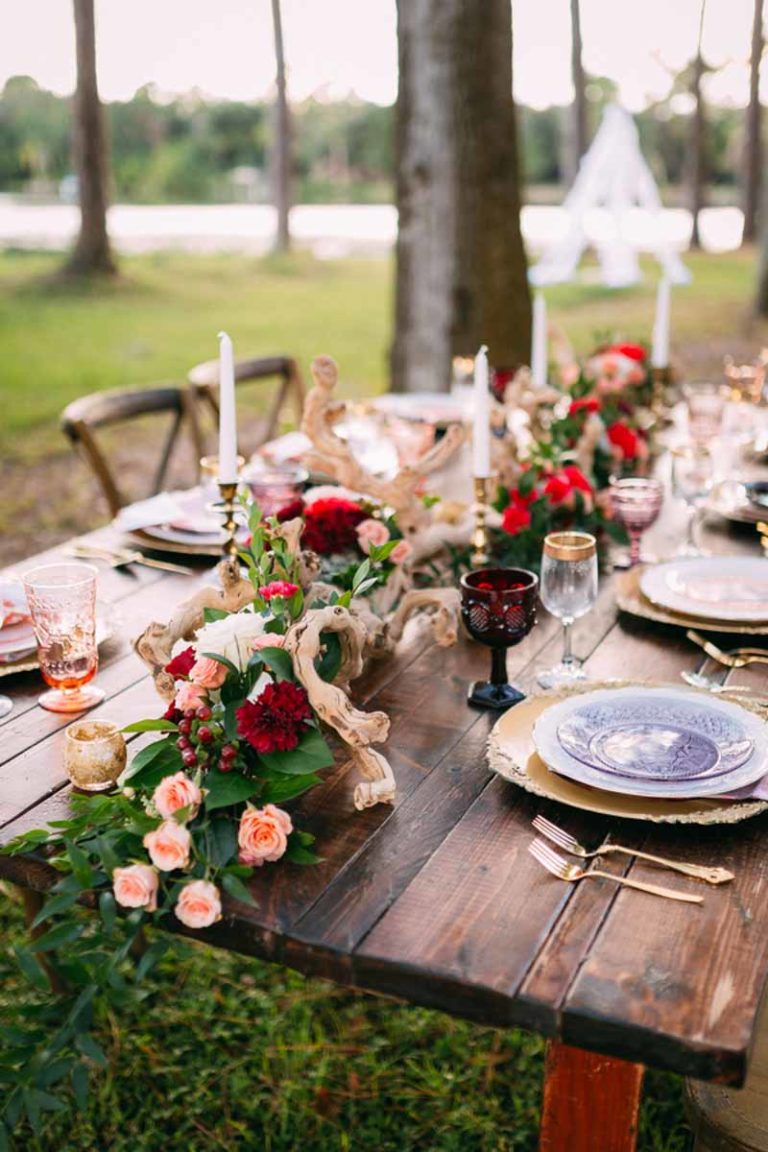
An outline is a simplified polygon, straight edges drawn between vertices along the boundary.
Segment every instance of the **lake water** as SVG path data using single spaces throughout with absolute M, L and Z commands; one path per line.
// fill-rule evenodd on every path
M 275 229 L 275 212 L 269 205 L 169 205 L 153 206 L 115 205 L 109 212 L 109 227 L 116 249 L 131 254 L 171 248 L 192 252 L 232 251 L 259 254 L 270 249 Z M 353 255 L 381 255 L 389 251 L 396 240 L 397 212 L 391 205 L 301 205 L 291 212 L 291 229 L 295 242 L 321 258 L 331 259 Z M 70 245 L 77 231 L 78 209 L 65 204 L 31 204 L 0 194 L 0 247 L 36 248 L 62 250 Z M 626 237 L 640 250 L 648 250 L 662 242 L 683 250 L 688 246 L 691 227 L 690 213 L 682 209 L 663 209 L 658 217 L 639 209 L 630 211 L 625 222 Z M 718 207 L 702 211 L 699 224 L 704 247 L 711 251 L 727 251 L 740 246 L 743 216 L 738 208 Z M 530 250 L 536 252 L 564 233 L 568 221 L 560 207 L 533 205 L 522 209 L 522 230 Z M 586 225 L 588 237 L 595 242 L 610 237 L 615 225 L 611 216 L 599 208 L 588 215 Z

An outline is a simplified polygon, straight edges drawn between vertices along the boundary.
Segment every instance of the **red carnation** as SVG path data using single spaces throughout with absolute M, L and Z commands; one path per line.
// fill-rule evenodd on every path
M 647 354 L 646 349 L 642 346 L 630 343 L 620 343 L 612 346 L 607 350 L 622 355 L 637 362 L 641 362 L 645 361 Z
M 599 400 L 595 397 L 584 397 L 573 400 L 570 405 L 569 411 L 569 415 L 574 416 L 581 412 L 591 413 L 595 413 L 599 411 L 601 406 Z
M 299 586 L 293 583 L 282 580 L 277 580 L 259 588 L 259 594 L 264 600 L 269 601 L 274 597 L 278 597 L 291 598 L 295 593 L 299 591 Z
M 266 754 L 277 751 L 289 751 L 296 748 L 313 715 L 305 688 L 290 681 L 268 684 L 256 701 L 247 700 L 235 713 L 238 733 L 258 754 Z
M 638 454 L 639 439 L 634 430 L 620 421 L 616 421 L 607 428 L 608 441 L 620 452 L 622 458 L 628 460 L 634 459 Z
M 356 502 L 340 498 L 328 498 L 315 501 L 305 509 L 305 523 L 302 539 L 303 547 L 319 554 L 325 555 L 357 549 L 356 528 L 368 515 Z
M 281 523 L 304 515 L 304 503 L 301 498 L 297 498 L 286 505 L 279 509 L 276 515 L 277 520 Z
M 543 491 L 553 505 L 557 505 L 563 503 L 571 493 L 572 485 L 569 477 L 562 471 L 555 473 L 548 478 L 544 486 Z
M 504 509 L 502 520 L 502 529 L 510 535 L 515 535 L 519 532 L 530 526 L 531 520 L 531 514 L 526 504 L 520 500 L 516 498 Z
M 176 679 L 183 679 L 188 678 L 191 669 L 197 658 L 194 647 L 190 646 L 177 655 L 165 666 L 165 670 Z
M 572 488 L 591 495 L 593 490 L 591 485 L 580 469 L 575 465 L 567 465 L 562 468 L 562 472 L 567 478 Z

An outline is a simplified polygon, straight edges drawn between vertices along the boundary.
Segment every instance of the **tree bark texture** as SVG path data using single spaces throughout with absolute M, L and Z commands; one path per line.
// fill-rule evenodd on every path
M 744 222 L 743 243 L 753 243 L 757 236 L 758 215 L 760 200 L 763 149 L 762 144 L 762 113 L 759 90 L 760 67 L 764 48 L 763 15 L 764 0 L 754 0 L 750 61 L 750 95 L 746 111 L 743 200 Z
M 108 149 L 103 111 L 98 92 L 96 62 L 94 0 L 74 0 L 76 45 L 77 79 L 74 101 L 74 151 L 78 179 L 80 210 L 80 231 L 74 249 L 67 262 L 66 270 L 79 274 L 114 273 L 116 269 L 111 251 L 107 227 L 108 186 L 109 176 Z
M 291 203 L 291 128 L 287 89 L 285 57 L 280 0 L 272 0 L 272 10 L 276 63 L 276 99 L 274 113 L 274 134 L 272 164 L 273 168 L 274 200 L 277 216 L 275 247 L 277 251 L 284 252 L 290 248 L 289 218 Z
M 580 0 L 570 0 L 572 38 L 571 45 L 571 66 L 574 97 L 569 113 L 564 153 L 565 167 L 565 178 L 570 186 L 577 176 L 580 161 L 587 149 L 587 112 L 585 76 L 582 59 L 582 41 L 580 19 Z
M 691 92 L 694 103 L 691 119 L 689 153 L 689 206 L 692 216 L 691 248 L 698 250 L 701 246 L 699 226 L 699 214 L 704 205 L 705 159 L 704 154 L 706 126 L 704 105 L 701 81 L 705 70 L 702 52 L 702 37 L 706 5 L 706 0 L 702 0 L 701 6 L 697 50 L 692 66 Z
M 503 369 L 529 362 L 531 309 L 525 253 L 520 228 L 520 199 L 515 111 L 512 95 L 512 8 L 507 0 L 398 0 L 399 88 L 396 129 L 398 232 L 392 384 L 396 391 L 446 391 L 450 385 L 452 356 L 473 356 L 482 342 L 488 345 L 491 363 Z

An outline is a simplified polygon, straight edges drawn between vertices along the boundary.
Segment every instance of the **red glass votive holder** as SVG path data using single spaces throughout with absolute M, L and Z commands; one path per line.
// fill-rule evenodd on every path
M 473 682 L 468 693 L 468 703 L 477 707 L 504 710 L 524 699 L 526 695 L 509 683 L 506 668 L 506 651 L 517 644 L 528 635 L 536 622 L 538 578 L 534 573 L 524 569 L 510 568 L 488 568 L 471 571 L 461 577 L 462 619 L 466 630 L 472 638 L 492 649 L 491 680 Z

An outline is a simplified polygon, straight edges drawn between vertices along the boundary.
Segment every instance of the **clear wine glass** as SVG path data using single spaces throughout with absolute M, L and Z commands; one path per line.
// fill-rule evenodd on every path
M 571 647 L 571 628 L 575 620 L 587 613 L 596 602 L 598 587 L 598 574 L 596 538 L 587 532 L 553 532 L 544 538 L 540 587 L 540 598 L 546 609 L 563 622 L 563 655 L 559 664 L 538 675 L 538 682 L 542 687 L 549 688 L 587 678 L 581 660 L 573 655 Z
M 683 395 L 686 403 L 689 435 L 694 443 L 704 443 L 719 435 L 723 421 L 727 391 L 721 384 L 710 381 L 693 381 L 683 385 Z
M 685 502 L 687 511 L 687 526 L 686 539 L 677 551 L 675 555 L 694 557 L 708 554 L 697 542 L 695 530 L 700 510 L 713 485 L 715 463 L 710 450 L 703 445 L 693 444 L 673 448 L 671 453 L 672 459 L 672 485 L 673 493 Z
M 637 565 L 641 561 L 640 546 L 642 535 L 658 518 L 663 499 L 663 486 L 658 480 L 642 477 L 629 477 L 612 481 L 609 492 L 614 515 L 617 521 L 626 528 L 630 538 L 630 547 L 628 563 L 630 567 Z
M 24 574 L 23 580 L 37 642 L 41 674 L 52 690 L 40 695 L 39 702 L 43 708 L 56 712 L 81 712 L 103 701 L 104 692 L 91 684 L 98 667 L 98 653 L 96 641 L 96 594 L 98 571 L 91 565 L 75 563 L 40 566 Z

